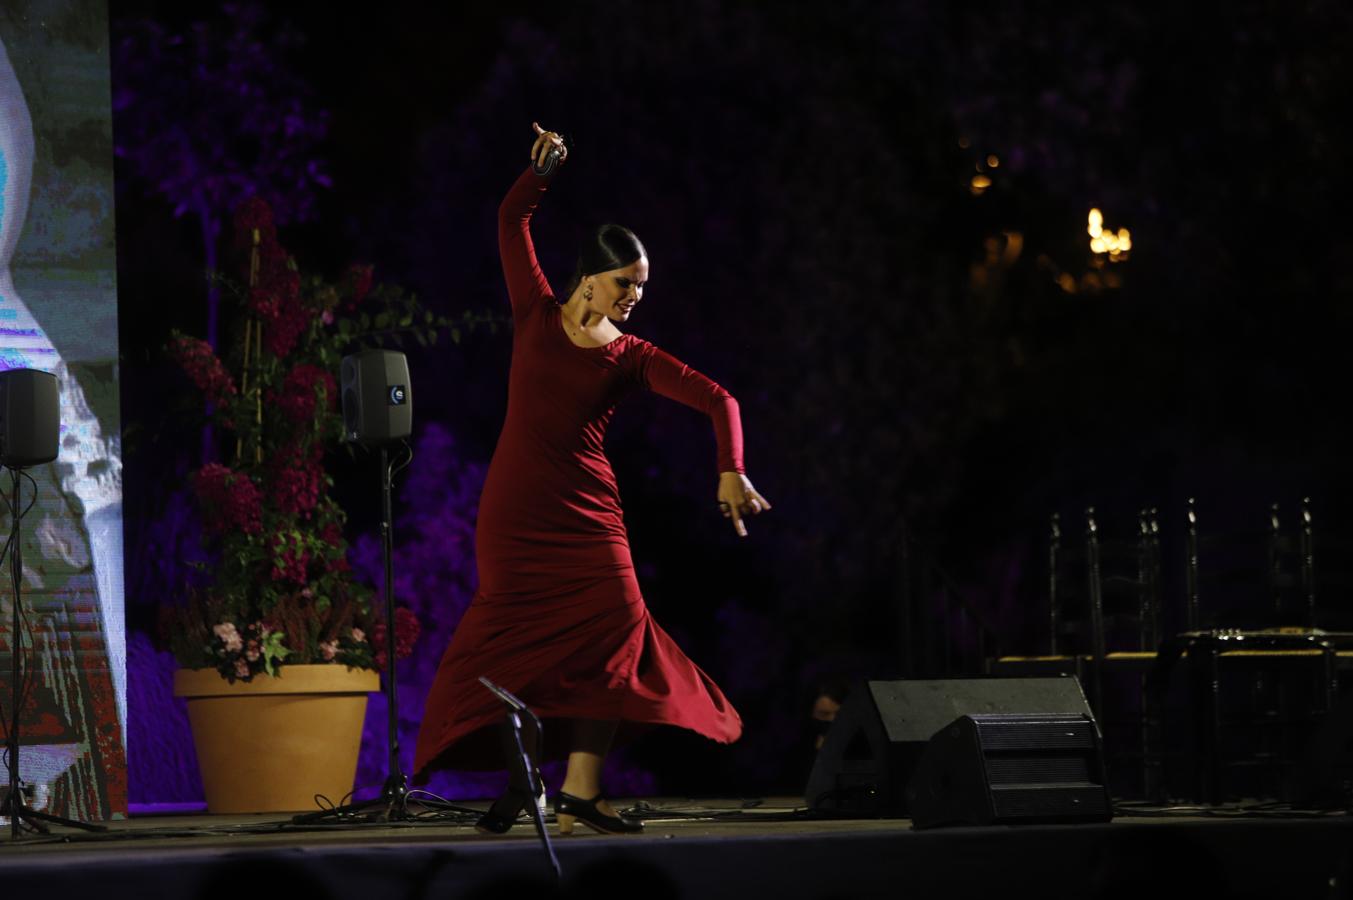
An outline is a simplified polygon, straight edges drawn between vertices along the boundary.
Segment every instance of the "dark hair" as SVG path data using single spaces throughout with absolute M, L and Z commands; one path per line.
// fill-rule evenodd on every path
M 843 704 L 849 695 L 850 683 L 844 676 L 833 676 L 822 678 L 815 683 L 815 692 L 813 696 L 814 703 L 818 697 L 827 696 L 839 704 Z
M 581 243 L 577 263 L 559 302 L 565 302 L 573 293 L 584 276 L 624 267 L 647 255 L 644 247 L 635 234 L 627 228 L 614 224 L 604 224 L 598 228 Z

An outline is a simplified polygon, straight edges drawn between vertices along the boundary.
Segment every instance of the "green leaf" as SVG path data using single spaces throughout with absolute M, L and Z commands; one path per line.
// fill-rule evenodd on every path
M 271 676 L 278 677 L 278 664 L 289 655 L 291 651 L 283 645 L 285 634 L 279 631 L 272 631 L 262 642 L 261 651 L 264 662 L 264 669 Z

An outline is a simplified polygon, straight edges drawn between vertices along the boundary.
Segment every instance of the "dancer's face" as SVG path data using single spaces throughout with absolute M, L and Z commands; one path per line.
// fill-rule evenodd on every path
M 591 276 L 593 287 L 591 308 L 617 322 L 626 322 L 633 307 L 641 300 L 649 275 L 649 264 L 646 257 L 641 257 L 630 265 Z

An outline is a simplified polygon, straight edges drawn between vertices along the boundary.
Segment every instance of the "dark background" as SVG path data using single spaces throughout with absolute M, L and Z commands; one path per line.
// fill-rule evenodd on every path
M 1097 506 L 1105 532 L 1128 533 L 1140 506 L 1160 509 L 1170 578 L 1187 497 L 1216 528 L 1262 527 L 1271 502 L 1288 511 L 1309 495 L 1319 524 L 1340 528 L 1349 508 L 1346 379 L 1353 235 L 1346 223 L 1351 8 L 1339 2 L 1132 5 L 877 3 L 608 2 L 439 8 L 398 0 L 368 8 L 301 2 L 267 14 L 248 4 L 185 10 L 182 4 L 112 3 L 130 624 L 148 632 L 192 535 L 180 486 L 201 445 L 183 413 L 192 396 L 162 355 L 170 327 L 206 333 L 203 221 L 165 179 L 165 133 L 217 135 L 185 158 L 183 183 L 228 169 L 239 192 L 267 195 L 289 219 L 280 235 L 305 266 L 335 273 L 364 260 L 439 311 L 507 310 L 495 248 L 494 209 L 527 160 L 534 120 L 569 137 L 571 154 L 532 225 L 544 268 L 558 287 L 571 269 L 578 235 L 605 220 L 633 227 L 650 250 L 651 285 L 628 327 L 725 385 L 741 402 L 749 477 L 776 506 L 740 541 L 715 511 L 711 428 L 687 409 L 646 396 L 621 409 L 608 436 L 644 594 L 655 615 L 744 712 L 747 736 L 731 748 L 661 732 L 621 756 L 611 778 L 640 790 L 750 793 L 801 786 L 814 681 L 830 674 L 893 676 L 907 669 L 897 629 L 899 550 L 904 530 L 997 630 L 1001 651 L 1031 650 L 1042 614 L 1047 515 Z M 503 417 L 511 336 L 502 329 L 411 356 L 424 470 L 401 504 L 399 563 L 427 632 L 407 670 L 415 706 L 473 585 L 472 506 Z M 339 495 L 353 516 L 352 540 L 372 525 L 376 506 L 360 464 L 334 459 Z M 1116 263 L 1090 252 L 1086 221 L 1092 206 L 1132 234 L 1132 252 Z M 296 115 L 296 141 L 256 133 L 271 108 Z M 268 83 L 270 98 L 220 86 Z M 380 781 L 379 753 L 358 776 Z M 140 766 L 132 727 L 133 801 Z M 281 145 L 292 163 L 272 170 Z M 196 34 L 200 52 L 173 38 Z

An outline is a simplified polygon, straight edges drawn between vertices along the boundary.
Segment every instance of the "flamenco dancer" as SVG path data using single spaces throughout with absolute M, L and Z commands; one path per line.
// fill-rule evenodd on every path
M 568 759 L 565 780 L 553 803 L 560 834 L 570 834 L 577 820 L 602 833 L 641 832 L 643 823 L 622 818 L 602 796 L 600 775 L 609 746 L 657 724 L 676 725 L 726 744 L 741 736 L 741 718 L 717 685 L 681 651 L 649 614 L 636 581 L 615 478 L 603 449 L 603 435 L 618 402 L 643 387 L 701 411 L 711 418 L 717 441 L 718 507 L 740 536 L 747 536 L 744 519 L 772 508 L 744 474 L 739 406 L 726 390 L 645 340 L 619 331 L 643 296 L 650 264 L 638 237 L 620 225 L 603 225 L 585 242 L 561 303 L 537 264 L 528 222 L 554 173 L 540 177 L 529 166 L 511 187 L 499 210 L 499 247 L 515 324 L 507 414 L 481 497 L 476 535 L 479 587 L 445 653 L 426 703 L 415 755 L 415 780 L 424 781 L 433 769 L 502 769 L 501 705 L 477 680 L 484 675 L 521 697 L 544 722 L 543 759 Z M 495 834 L 508 830 L 528 803 L 537 802 L 528 785 L 513 782 L 476 826 Z M 551 150 L 559 154 L 555 172 L 568 156 L 561 136 L 532 123 L 537 135 L 530 156 L 543 166 Z M 523 734 L 525 747 L 537 747 L 537 734 Z

